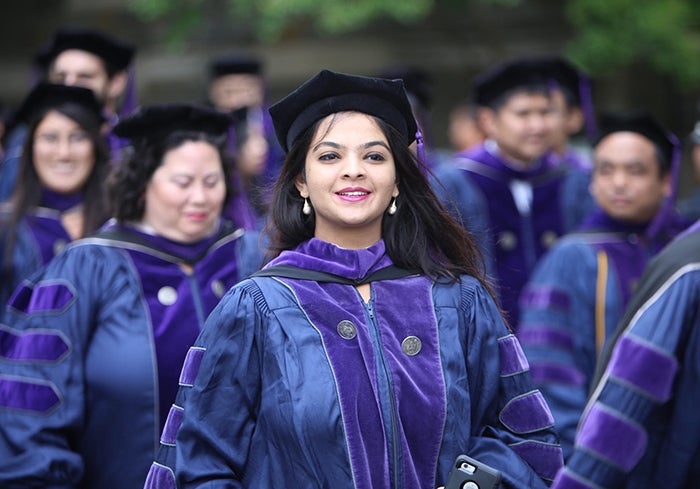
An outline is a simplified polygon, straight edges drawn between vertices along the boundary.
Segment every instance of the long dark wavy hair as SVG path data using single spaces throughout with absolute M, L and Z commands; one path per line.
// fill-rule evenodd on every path
M 94 112 L 74 103 L 65 103 L 47 108 L 35 117 L 29 127 L 26 140 L 23 146 L 16 186 L 9 200 L 9 211 L 3 220 L 2 229 L 6 234 L 3 276 L 8 279 L 11 272 L 12 256 L 19 224 L 31 209 L 41 206 L 42 186 L 34 164 L 33 147 L 35 134 L 38 126 L 49 112 L 55 111 L 75 121 L 87 134 L 94 148 L 95 164 L 82 189 L 84 196 L 82 211 L 83 217 L 83 229 L 82 236 L 86 236 L 99 228 L 109 216 L 104 190 L 104 183 L 109 170 L 110 155 L 106 140 L 101 131 L 103 120 Z
M 429 171 L 415 156 L 406 145 L 404 137 L 379 118 L 373 117 L 387 138 L 396 165 L 396 176 L 400 193 L 397 199 L 397 211 L 393 216 L 385 213 L 382 223 L 382 235 L 389 255 L 396 266 L 416 271 L 435 279 L 457 280 L 461 274 L 473 275 L 492 293 L 486 277 L 484 258 L 472 236 L 449 215 L 434 193 L 426 177 Z M 304 174 L 306 156 L 321 121 L 308 128 L 292 145 L 275 184 L 270 210 L 270 217 L 265 230 L 269 237 L 267 259 L 277 257 L 282 251 L 291 249 L 314 236 L 315 224 L 314 212 L 307 216 L 302 213 L 303 199 L 295 185 L 296 176 Z
M 145 194 L 146 188 L 156 170 L 160 167 L 167 152 L 180 146 L 189 141 L 202 141 L 210 144 L 216 148 L 221 160 L 226 188 L 225 206 L 232 194 L 231 178 L 232 164 L 231 158 L 225 148 L 226 138 L 200 132 L 179 130 L 171 133 L 164 138 L 137 142 L 135 146 L 127 148 L 120 163 L 109 177 L 107 186 L 109 200 L 113 216 L 120 222 L 137 221 L 142 220 L 145 210 Z

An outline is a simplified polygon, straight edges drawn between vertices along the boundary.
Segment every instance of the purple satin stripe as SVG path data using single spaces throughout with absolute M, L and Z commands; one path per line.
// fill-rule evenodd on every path
M 565 311 L 569 310 L 570 303 L 568 295 L 563 291 L 548 287 L 528 287 L 524 289 L 519 302 L 524 306 L 541 309 L 554 308 Z
M 144 485 L 144 489 L 176 489 L 175 477 L 173 471 L 169 468 L 159 464 L 153 463 L 150 468 Z
M 673 381 L 678 370 L 678 364 L 676 359 L 636 341 L 628 336 L 621 336 L 609 365 L 610 375 L 626 381 L 638 387 L 659 401 L 666 402 L 671 396 Z
M 42 283 L 34 285 L 33 289 L 29 286 L 23 285 L 18 288 L 8 304 L 8 306 L 26 314 L 35 314 L 52 312 L 56 313 L 60 312 L 64 309 L 74 300 L 75 296 L 72 290 L 67 284 L 61 283 Z
M 557 489 L 597 489 L 600 487 L 593 484 L 589 485 L 575 478 L 568 471 L 564 470 L 558 475 L 557 484 Z
M 512 335 L 499 339 L 498 343 L 499 347 L 500 367 L 500 376 L 508 376 L 527 371 L 529 368 L 528 362 L 518 340 L 513 334 Z
M 641 426 L 632 423 L 604 410 L 596 403 L 586 417 L 577 434 L 576 444 L 601 456 L 626 471 L 631 470 L 639 461 L 644 453 L 647 443 L 647 435 Z
M 59 334 L 47 332 L 36 332 L 32 331 L 24 332 L 17 332 L 10 330 L 0 329 L 0 357 L 8 360 L 30 362 L 57 362 L 63 359 L 69 350 L 69 346 L 66 340 Z
M 573 336 L 570 332 L 560 329 L 543 325 L 533 325 L 524 323 L 519 326 L 517 334 L 518 339 L 522 345 L 541 347 L 550 347 L 569 351 L 573 351 L 574 344 L 573 340 Z
M 60 404 L 60 399 L 57 393 L 51 385 L 38 383 L 29 381 L 6 377 L 0 377 L 0 406 L 6 408 L 45 414 Z
M 504 408 L 500 413 L 499 417 L 503 424 L 511 431 L 518 434 L 524 434 L 534 432 L 554 425 L 554 419 L 542 395 L 539 391 L 534 391 L 523 396 L 512 399 Z
M 168 416 L 161 435 L 160 442 L 167 445 L 175 445 L 176 441 L 176 436 L 183 419 L 184 411 L 182 408 L 172 405 L 169 411 Z
M 552 382 L 570 385 L 582 385 L 586 380 L 584 374 L 574 366 L 558 363 L 532 362 L 530 369 L 533 378 L 535 382 L 547 383 Z
M 526 441 L 526 442 L 510 445 L 513 450 L 531 466 L 540 477 L 549 480 L 553 480 L 559 468 L 563 466 L 563 457 L 561 449 L 558 445 L 550 445 L 535 441 Z
M 205 350 L 201 348 L 192 347 L 187 352 L 181 372 L 179 380 L 179 384 L 189 386 L 193 385 L 201 364 Z

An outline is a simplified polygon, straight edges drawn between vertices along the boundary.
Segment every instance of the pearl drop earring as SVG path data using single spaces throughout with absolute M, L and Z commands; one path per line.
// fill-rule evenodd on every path
M 388 210 L 388 214 L 390 215 L 394 215 L 395 214 L 397 210 L 396 201 L 396 197 L 394 197 Z
M 305 197 L 304 202 L 302 209 L 302 213 L 305 215 L 310 215 L 311 213 L 311 207 L 309 203 L 307 197 L 306 199 Z

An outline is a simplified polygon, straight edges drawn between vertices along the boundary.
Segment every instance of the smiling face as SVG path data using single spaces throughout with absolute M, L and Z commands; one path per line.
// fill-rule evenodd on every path
M 219 152 L 215 147 L 205 141 L 186 141 L 181 145 L 166 152 L 162 163 L 154 173 L 145 190 L 145 209 L 143 219 L 144 223 L 151 227 L 159 234 L 174 241 L 185 243 L 192 243 L 203 239 L 214 231 L 224 203 L 226 191 L 225 179 Z
M 591 192 L 599 206 L 611 217 L 625 222 L 643 223 L 651 220 L 658 211 L 664 200 L 670 193 L 671 186 L 669 173 L 661 176 L 655 148 L 650 140 L 636 132 L 615 132 L 603 138 L 597 145 L 594 152 L 594 165 L 591 184 Z
M 315 237 L 345 248 L 357 249 L 372 245 L 381 239 L 382 219 L 393 198 L 399 195 L 394 160 L 387 138 L 373 118 L 363 113 L 345 112 L 331 115 L 322 120 L 313 138 L 305 160 L 305 173 L 297 177 L 296 185 L 302 197 L 309 199 L 315 216 Z
M 37 175 L 42 186 L 57 193 L 70 194 L 80 190 L 88 179 L 95 165 L 95 149 L 93 143 L 88 134 L 76 121 L 57 111 L 49 111 L 37 126 L 33 137 L 33 162 Z

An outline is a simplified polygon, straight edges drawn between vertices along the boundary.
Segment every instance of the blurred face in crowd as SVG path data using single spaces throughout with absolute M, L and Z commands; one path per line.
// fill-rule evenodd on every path
M 496 141 L 503 157 L 510 162 L 520 167 L 527 167 L 530 163 L 543 155 L 549 149 L 551 141 L 549 115 L 551 109 L 550 98 L 544 93 L 514 92 L 501 107 L 495 110 L 489 108 L 481 109 L 480 114 L 484 129 L 488 136 Z
M 263 174 L 266 168 L 269 145 L 264 135 L 262 125 L 258 124 L 252 124 L 248 126 L 246 136 L 241 145 L 237 148 L 235 157 L 236 167 L 239 174 L 243 179 L 249 179 Z
M 95 95 L 105 106 L 108 111 L 113 111 L 118 99 L 123 93 L 126 87 L 127 78 L 125 72 L 119 72 L 110 78 L 103 59 L 92 53 L 76 49 L 69 49 L 58 54 L 49 69 L 48 78 L 49 82 L 75 86 L 79 86 L 91 89 Z
M 552 149 L 559 154 L 563 154 L 567 147 L 570 136 L 579 132 L 583 125 L 583 114 L 580 107 L 571 107 L 567 104 L 566 99 L 561 90 L 552 90 L 550 98 L 551 102 L 551 109 L 549 113 L 551 144 Z
M 649 222 L 659 210 L 664 200 L 670 193 L 670 174 L 661 175 L 655 146 L 649 139 L 635 132 L 615 132 L 603 138 L 594 149 L 594 165 L 591 184 L 591 193 L 600 207 L 609 215 L 618 220 L 636 223 Z
M 224 111 L 232 111 L 244 107 L 258 107 L 262 105 L 264 100 L 264 90 L 262 78 L 260 76 L 252 74 L 231 74 L 218 77 L 211 82 L 209 90 L 209 97 L 212 104 L 218 109 Z
M 306 156 L 305 173 L 297 178 L 296 185 L 302 198 L 308 198 L 315 214 L 315 237 L 346 248 L 355 249 L 370 246 L 381 239 L 382 219 L 393 198 L 399 195 L 394 159 L 386 136 L 372 117 L 359 112 L 343 112 L 328 116 L 319 125 Z
M 146 188 L 145 199 L 144 223 L 152 228 L 159 234 L 174 241 L 185 243 L 191 243 L 201 240 L 214 232 L 225 200 L 226 187 L 222 164 L 218 150 L 212 144 L 202 141 L 187 141 L 165 153 L 162 163 L 154 173 Z
M 452 148 L 458 151 L 463 151 L 471 148 L 483 142 L 485 135 L 478 123 L 475 112 L 467 107 L 459 107 L 452 111 L 449 118 L 448 131 L 448 137 Z
M 95 149 L 88 133 L 72 119 L 57 111 L 49 111 L 37 126 L 34 134 L 33 145 L 33 156 L 34 166 L 42 186 L 57 193 L 70 194 L 80 191 L 89 177 L 95 164 Z

